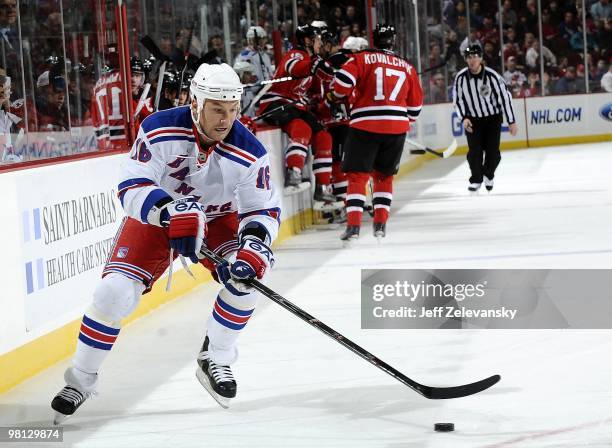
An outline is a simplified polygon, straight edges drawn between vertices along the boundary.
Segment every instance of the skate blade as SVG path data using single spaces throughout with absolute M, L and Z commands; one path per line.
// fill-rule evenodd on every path
M 53 420 L 53 424 L 54 426 L 58 426 L 71 416 L 70 415 L 66 415 L 59 412 L 55 411 L 54 419 Z
M 317 231 L 322 230 L 338 230 L 341 228 L 341 224 L 334 222 L 330 222 L 327 220 L 317 220 L 315 223 L 308 227 L 310 228 Z
M 196 377 L 200 383 L 212 397 L 222 408 L 227 409 L 229 408 L 230 399 L 222 396 L 216 393 L 212 387 L 210 383 L 208 378 L 199 366 L 196 371 Z
M 317 211 L 326 212 L 332 212 L 340 209 L 344 207 L 344 201 L 339 201 L 327 203 L 320 201 L 314 201 L 313 206 L 313 210 Z
M 349 248 L 353 247 L 358 239 L 359 238 L 350 238 L 347 240 L 341 240 L 342 242 L 343 248 Z
M 303 182 L 296 186 L 290 186 L 284 187 L 284 195 L 292 195 L 300 193 L 309 189 L 311 185 L 310 182 Z
M 382 244 L 383 238 L 386 236 L 384 235 L 378 234 L 374 234 L 374 236 L 376 239 L 378 244 Z

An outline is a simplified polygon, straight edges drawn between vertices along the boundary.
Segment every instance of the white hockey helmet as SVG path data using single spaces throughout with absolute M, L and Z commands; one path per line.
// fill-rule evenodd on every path
M 362 37 L 356 37 L 357 44 L 358 48 L 359 51 L 363 50 L 369 47 L 369 43 L 368 40 Z
M 353 51 L 360 51 L 368 47 L 368 41 L 362 37 L 348 36 L 345 40 L 343 44 L 343 49 L 347 49 Z
M 192 118 L 198 130 L 203 133 L 199 124 L 200 114 L 203 108 L 206 99 L 221 101 L 240 101 L 244 88 L 237 74 L 232 67 L 224 63 L 222 64 L 204 64 L 200 65 L 191 81 L 190 90 L 191 99 L 196 101 L 197 106 L 195 111 L 192 111 Z
M 348 36 L 344 41 L 342 47 L 344 49 L 350 50 L 353 51 L 357 51 L 358 49 L 358 45 L 356 40 L 357 38 L 353 36 Z
M 321 32 L 327 29 L 328 27 L 326 22 L 322 20 L 313 20 L 310 25 L 315 28 L 320 32 Z
M 255 72 L 255 67 L 249 62 L 245 60 L 239 60 L 234 63 L 233 68 L 236 73 L 240 76 L 243 74 L 248 72 L 253 73 Z
M 240 101 L 244 89 L 236 72 L 227 64 L 222 64 L 202 64 L 197 70 L 191 81 L 190 88 L 191 97 L 196 100 L 199 110 L 203 107 L 205 99 L 211 99 L 221 101 Z
M 267 34 L 263 27 L 259 26 L 251 26 L 247 31 L 246 36 L 247 40 L 254 40 L 256 36 L 258 39 L 267 38 Z

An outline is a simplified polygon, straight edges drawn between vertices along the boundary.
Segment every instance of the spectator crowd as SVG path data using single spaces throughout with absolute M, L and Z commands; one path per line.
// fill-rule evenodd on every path
M 504 0 L 500 12 L 496 0 L 475 0 L 469 2 L 469 11 L 464 0 L 442 0 L 422 5 L 426 26 L 420 26 L 422 67 L 440 67 L 422 76 L 426 102 L 437 103 L 450 101 L 453 76 L 465 65 L 463 51 L 469 44 L 478 43 L 482 46 L 484 63 L 502 74 L 514 97 L 584 93 L 587 83 L 589 92 L 612 91 L 612 6 L 609 0 L 585 0 L 586 21 L 583 28 L 582 0 L 552 0 L 542 3 L 539 21 L 536 0 Z M 99 88 L 100 79 L 118 70 L 117 48 L 100 47 L 97 18 L 89 9 L 62 15 L 56 6 L 41 6 L 15 0 L 0 0 L 0 112 L 10 113 L 10 120 L 0 117 L 13 134 L 18 128 L 30 132 L 69 131 L 71 127 L 92 126 L 98 131 L 101 125 L 95 121 L 103 94 Z M 364 2 L 353 0 L 338 1 L 298 0 L 296 13 L 297 24 L 293 23 L 293 11 L 285 4 L 274 21 L 271 0 L 255 0 L 250 24 L 242 9 L 231 38 L 223 35 L 220 28 L 210 27 L 208 36 L 198 36 L 199 27 L 177 26 L 170 34 L 166 26 L 176 20 L 166 5 L 159 11 L 165 26 L 155 32 L 161 52 L 167 60 L 163 76 L 159 76 L 162 60 L 151 57 L 135 39 L 130 45 L 140 79 L 133 87 L 134 109 L 141 108 L 143 113 L 187 103 L 190 78 L 199 64 L 227 62 L 234 66 L 244 83 L 260 81 L 263 74 L 240 54 L 264 51 L 270 62 L 265 79 L 274 71 L 274 50 L 271 41 L 275 23 L 281 35 L 282 53 L 292 47 L 294 27 L 322 21 L 337 38 L 340 46 L 349 38 L 367 38 Z M 260 28 L 255 41 L 247 40 L 247 32 L 254 25 Z M 110 86 L 106 106 L 117 104 Z M 141 103 L 145 83 L 149 84 L 145 108 Z M 112 124 L 106 123 L 108 132 L 112 133 Z M 394 17 L 380 17 L 392 23 Z M 542 46 L 539 37 L 540 26 L 542 31 Z M 586 58 L 584 49 L 586 35 Z
M 441 79 L 452 80 L 456 72 L 464 66 L 462 52 L 469 44 L 478 43 L 484 48 L 483 60 L 486 64 L 502 74 L 514 97 L 518 98 L 539 95 L 555 95 L 585 93 L 588 82 L 589 92 L 605 91 L 610 79 L 612 56 L 612 6 L 609 0 L 585 0 L 586 18 L 583 25 L 582 0 L 553 0 L 541 3 L 541 25 L 543 45 L 540 45 L 539 32 L 540 27 L 536 0 L 504 0 L 499 12 L 497 0 L 483 0 L 469 1 L 469 12 L 464 0 L 444 0 L 439 9 L 428 15 L 429 66 L 446 61 L 446 70 L 432 75 L 429 84 L 429 101 L 434 102 L 449 98 L 450 92 L 441 93 Z M 586 57 L 583 43 L 586 34 Z M 542 57 L 544 68 L 539 64 Z

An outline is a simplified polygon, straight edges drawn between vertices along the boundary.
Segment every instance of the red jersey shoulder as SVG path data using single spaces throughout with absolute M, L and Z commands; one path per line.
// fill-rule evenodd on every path
M 372 50 L 365 50 L 354 54 L 353 56 L 358 64 L 365 67 L 369 67 L 388 66 L 392 67 L 403 68 L 408 74 L 412 74 L 414 71 L 412 64 L 402 57 L 392 52 Z
M 371 50 L 366 50 L 353 55 L 355 63 L 344 65 L 347 69 L 351 70 L 355 80 L 350 80 L 350 75 L 342 78 L 346 84 L 349 80 L 356 86 L 349 98 L 351 108 L 350 113 L 350 126 L 370 132 L 382 132 L 392 134 L 398 134 L 407 132 L 409 128 L 409 122 L 415 120 L 420 110 L 422 101 L 422 92 L 416 72 L 410 63 L 392 52 Z
M 285 55 L 287 59 L 292 58 L 296 58 L 302 60 L 306 58 L 310 58 L 310 57 L 309 53 L 305 50 L 297 48 L 294 48 L 290 50 Z

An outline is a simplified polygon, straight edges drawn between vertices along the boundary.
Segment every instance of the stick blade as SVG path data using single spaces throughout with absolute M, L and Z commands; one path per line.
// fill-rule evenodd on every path
M 141 38 L 140 43 L 157 59 L 161 61 L 169 61 L 170 59 L 163 53 L 161 51 L 157 45 L 154 41 L 149 35 L 145 35 L 145 36 Z
M 445 158 L 447 158 L 453 155 L 457 148 L 457 140 L 455 139 L 453 139 L 453 141 L 445 151 L 444 149 L 443 156 Z
M 479 393 L 491 387 L 500 381 L 500 375 L 495 375 L 476 382 L 464 385 L 451 387 L 439 387 L 423 386 L 420 392 L 424 396 L 429 399 L 449 399 L 465 397 Z

